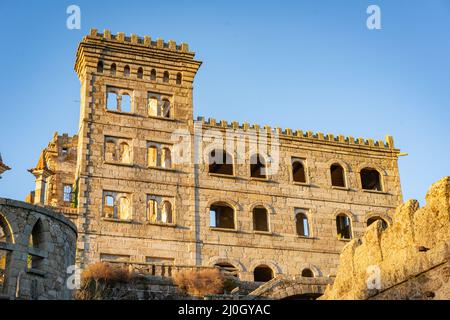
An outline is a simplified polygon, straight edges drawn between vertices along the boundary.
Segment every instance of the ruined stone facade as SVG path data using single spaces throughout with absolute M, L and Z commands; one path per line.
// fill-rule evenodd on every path
M 75 68 L 81 83 L 81 102 L 79 129 L 77 136 L 55 136 L 36 167 L 30 170 L 37 177 L 33 203 L 53 206 L 70 215 L 78 227 L 77 262 L 82 266 L 102 260 L 154 266 L 170 265 L 183 266 L 219 266 L 245 280 L 265 281 L 278 274 L 317 277 L 336 274 L 340 251 L 353 237 L 361 235 L 369 222 L 382 218 L 385 223 L 390 224 L 390 213 L 402 200 L 397 159 L 399 152 L 390 136 L 383 142 L 343 136 L 213 120 L 193 119 L 193 84 L 196 73 L 201 64 L 187 46 L 148 37 L 126 36 L 122 33 L 112 35 L 107 29 L 102 33 L 92 30 L 79 44 Z M 71 202 L 63 201 L 64 186 L 72 184 Z M 245 145 L 240 151 L 227 146 L 231 141 Z M 216 160 L 218 155 L 228 161 L 225 165 Z M 261 169 L 269 167 L 274 170 L 265 175 Z M 217 139 L 226 134 L 233 139 Z
M 0 299 L 71 299 L 73 291 L 66 285 L 69 275 L 67 268 L 75 263 L 76 242 L 77 234 L 75 225 L 65 217 L 48 209 L 22 202 L 8 199 L 0 198 Z
M 327 289 L 325 293 L 320 299 L 380 299 L 385 300 L 400 299 L 404 300 L 421 299 L 436 299 L 449 300 L 450 294 L 450 177 L 445 177 L 431 186 L 426 196 L 426 205 L 420 209 L 417 200 L 410 200 L 397 208 L 392 225 L 385 229 L 379 221 L 369 227 L 362 238 L 355 239 L 345 246 L 341 255 L 339 268 L 334 284 Z

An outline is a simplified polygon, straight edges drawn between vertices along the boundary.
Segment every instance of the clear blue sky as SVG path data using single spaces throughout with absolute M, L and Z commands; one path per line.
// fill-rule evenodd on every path
M 450 175 L 450 0 L 345 1 L 182 1 L 75 1 L 0 1 L 1 48 L 0 53 L 2 98 L 0 132 L 0 150 L 5 162 L 14 169 L 6 172 L 0 182 L 0 196 L 21 199 L 34 187 L 33 176 L 25 170 L 34 166 L 42 148 L 46 146 L 55 131 L 77 133 L 79 110 L 79 83 L 73 68 L 77 44 L 92 26 L 101 30 L 108 27 L 113 32 L 134 33 L 189 43 L 191 48 L 203 63 L 195 82 L 194 115 L 301 129 L 381 139 L 387 134 L 393 135 L 397 146 L 410 155 L 399 160 L 404 197 L 422 200 L 430 184 L 445 175 Z M 372 32 L 366 28 L 366 9 L 369 4 L 378 4 L 382 11 L 382 30 Z M 71 4 L 80 5 L 82 14 L 82 30 L 67 30 L 66 25 L 66 7 Z

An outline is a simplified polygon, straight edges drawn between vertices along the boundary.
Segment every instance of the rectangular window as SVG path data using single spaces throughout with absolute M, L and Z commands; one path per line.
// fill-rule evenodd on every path
M 64 202 L 71 202 L 72 200 L 72 186 L 70 185 L 64 185 L 63 189 L 64 191 L 63 198 Z

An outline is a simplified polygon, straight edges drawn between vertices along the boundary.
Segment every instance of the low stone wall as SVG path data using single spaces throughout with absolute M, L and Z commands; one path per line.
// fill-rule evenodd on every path
M 68 277 L 67 268 L 75 264 L 75 256 L 77 233 L 75 225 L 61 214 L 56 213 L 49 209 L 14 200 L 0 198 L 0 250 L 2 261 L 2 272 L 0 290 L 0 297 L 4 299 L 71 299 L 73 292 L 66 285 Z
M 332 287 L 328 288 L 321 299 L 450 299 L 450 177 L 445 177 L 432 185 L 426 196 L 426 206 L 420 209 L 417 200 L 410 200 L 398 207 L 393 218 L 393 224 L 385 230 L 379 220 L 368 227 L 363 237 L 352 241 L 344 247 L 340 259 L 340 263 L 336 279 Z

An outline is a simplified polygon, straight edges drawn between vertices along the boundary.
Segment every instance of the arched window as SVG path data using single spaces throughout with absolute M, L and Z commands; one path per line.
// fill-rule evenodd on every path
M 130 68 L 127 64 L 124 68 L 124 75 L 125 77 L 129 77 L 131 72 L 130 73 Z
M 116 70 L 117 68 L 115 63 L 113 63 L 110 68 L 110 75 L 115 76 L 116 74 Z
M 126 112 L 131 113 L 131 98 L 129 94 L 128 93 L 124 93 L 121 97 L 121 112 Z
M 293 159 L 292 164 L 293 181 L 295 182 L 302 183 L 306 183 L 306 178 L 305 169 L 302 161 L 298 159 Z
M 42 250 L 45 241 L 44 236 L 44 232 L 42 223 L 41 219 L 38 219 L 33 228 L 29 240 L 29 246 L 35 250 Z M 28 255 L 28 268 L 37 269 L 41 268 L 43 263 L 43 257 L 36 255 L 34 252 Z
M 139 79 L 143 79 L 143 68 L 141 67 L 139 67 L 137 71 L 137 78 Z
M 336 220 L 337 234 L 339 239 L 352 239 L 351 221 L 349 217 L 344 214 L 340 214 L 336 216 Z
M 126 197 L 121 197 L 119 200 L 119 206 L 118 215 L 118 219 L 125 220 L 130 220 L 131 218 L 131 213 L 130 202 L 128 198 Z
M 225 263 L 218 263 L 213 266 L 218 269 L 226 276 L 230 276 L 238 278 L 239 276 L 239 269 L 237 268 L 233 265 L 229 263 L 223 262 Z
M 308 237 L 310 236 L 309 223 L 308 218 L 306 214 L 303 210 L 296 210 L 296 214 L 295 218 L 296 222 L 296 230 L 298 235 L 304 237 Z
M 104 205 L 103 212 L 105 217 L 108 218 L 114 218 L 115 214 L 114 213 L 114 199 L 112 196 L 108 195 L 107 194 L 104 198 Z
M 269 267 L 265 265 L 260 265 L 254 269 L 254 281 L 257 282 L 267 282 L 274 278 L 273 271 L 270 267 Z
M 306 268 L 302 270 L 301 276 L 304 277 L 314 277 L 314 274 L 312 270 L 308 268 Z
M 155 97 L 150 97 L 148 100 L 148 112 L 149 116 L 158 116 L 158 99 Z
M 119 161 L 122 163 L 129 164 L 131 163 L 131 149 L 127 143 L 126 142 L 122 142 L 120 145 L 120 157 Z
M 382 225 L 382 229 L 387 229 L 388 225 L 388 223 L 382 218 L 378 216 L 376 216 L 369 218 L 367 221 L 367 226 L 369 226 L 375 222 L 379 220 L 380 220 Z
M 148 166 L 153 167 L 159 166 L 158 165 L 158 150 L 156 146 L 151 145 L 151 146 L 148 147 L 147 154 L 148 162 Z
M 162 207 L 161 222 L 166 223 L 172 223 L 172 206 L 170 202 L 168 201 L 164 201 Z
M 158 219 L 158 206 L 157 201 L 153 199 L 149 199 L 147 203 L 147 220 L 151 222 L 156 222 Z
M 264 157 L 259 154 L 253 154 L 250 158 L 250 165 L 251 177 L 256 178 L 265 179 L 267 178 L 266 173 L 266 163 Z
M 163 148 L 162 151 L 162 167 L 165 168 L 171 168 L 171 152 L 169 148 Z
M 169 118 L 171 117 L 171 105 L 169 100 L 167 99 L 163 99 L 161 105 L 161 113 L 162 117 Z
M 234 209 L 228 205 L 224 203 L 216 203 L 210 206 L 210 227 L 229 229 L 234 229 L 235 227 Z
M 361 177 L 362 189 L 367 190 L 382 191 L 381 181 L 379 172 L 377 170 L 369 168 L 365 168 L 361 170 L 360 175 Z
M 157 76 L 156 71 L 155 69 L 152 69 L 150 73 L 150 80 L 155 81 Z
M 103 61 L 98 61 L 97 68 L 97 73 L 103 73 L 104 65 L 103 66 Z
M 215 149 L 210 152 L 209 157 L 209 173 L 228 175 L 234 175 L 233 168 L 233 159 L 231 155 L 222 149 Z
M 181 85 L 182 83 L 182 74 L 180 73 L 177 74 L 176 83 L 177 85 Z
M 255 207 L 253 210 L 253 227 L 255 231 L 269 231 L 268 218 L 268 213 L 266 208 L 262 207 Z
M 163 81 L 164 83 L 168 83 L 169 81 L 169 72 L 167 71 L 165 71 L 163 75 Z
M 345 178 L 345 174 L 344 170 L 342 166 L 338 164 L 332 164 L 330 168 L 331 178 L 332 186 L 339 187 L 346 187 Z

